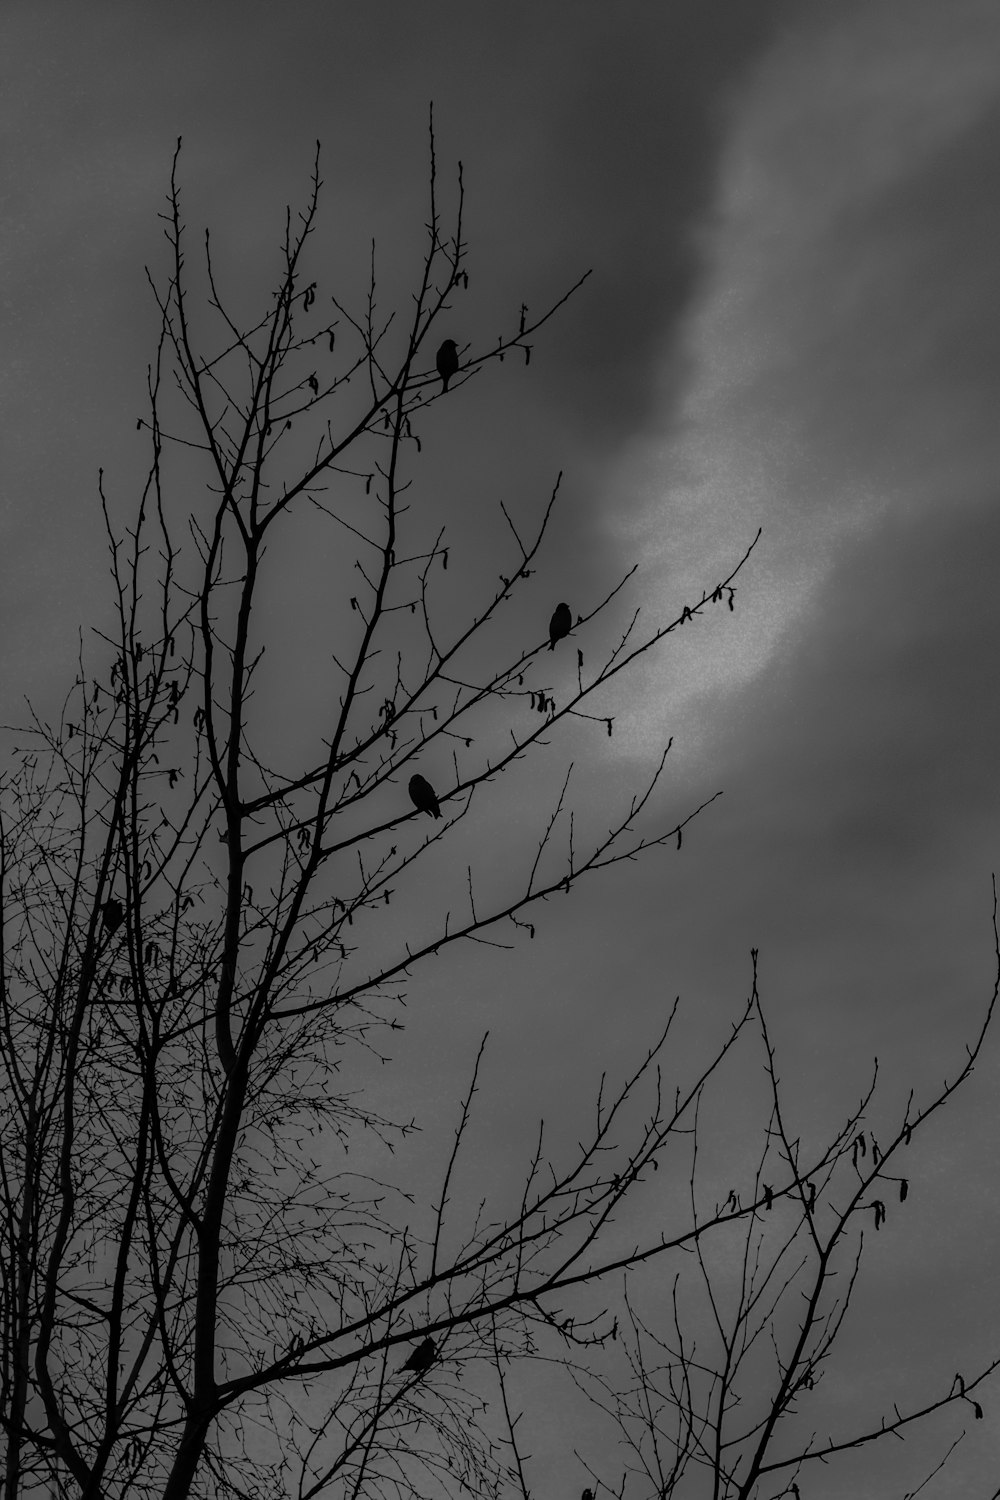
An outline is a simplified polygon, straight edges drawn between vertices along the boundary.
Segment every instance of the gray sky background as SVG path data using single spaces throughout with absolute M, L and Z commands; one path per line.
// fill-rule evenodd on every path
M 681 0 L 658 3 L 470 3 L 78 5 L 8 1 L 0 16 L 2 436 L 0 440 L 0 715 L 9 723 L 24 692 L 51 707 L 74 668 L 77 630 L 97 622 L 109 599 L 95 477 L 100 464 L 119 515 L 134 501 L 146 454 L 136 427 L 157 321 L 142 267 L 166 268 L 159 222 L 175 138 L 184 135 L 180 180 L 193 244 L 210 223 L 225 280 L 248 311 L 272 283 L 285 203 L 302 203 L 317 136 L 326 188 L 312 260 L 340 295 L 361 292 L 374 233 L 386 308 L 413 280 L 425 216 L 427 100 L 434 99 L 442 181 L 464 160 L 472 290 L 453 318 L 458 339 L 490 342 L 522 300 L 536 308 L 593 265 L 588 285 L 536 341 L 530 367 L 496 366 L 434 409 L 417 484 L 472 581 L 494 569 L 498 497 L 527 513 L 565 469 L 564 493 L 536 597 L 539 633 L 558 598 L 579 607 L 634 561 L 644 620 L 675 613 L 764 530 L 731 614 L 722 610 L 668 642 L 615 701 L 617 732 L 578 737 L 579 794 L 601 828 L 673 734 L 675 751 L 654 813 L 670 823 L 716 789 L 725 792 L 683 841 L 548 905 L 531 951 L 458 953 L 414 984 L 408 1024 L 420 1069 L 390 1086 L 430 1127 L 411 1164 L 419 1181 L 461 1094 L 482 1029 L 491 1027 L 477 1169 L 512 1185 L 538 1115 L 563 1105 L 568 1139 L 601 1074 L 635 1060 L 680 992 L 690 1059 L 723 1035 L 747 988 L 754 945 L 796 1126 L 808 1139 L 854 1104 L 878 1054 L 888 1107 L 955 1070 L 992 989 L 991 875 L 998 853 L 997 593 L 1000 324 L 1000 12 L 991 0 L 844 0 L 840 4 Z M 996 1158 L 1000 1048 L 995 1037 L 971 1086 L 915 1155 L 912 1200 L 882 1230 L 831 1398 L 874 1394 L 883 1372 L 926 1392 L 931 1377 L 1000 1350 Z M 503 872 L 537 824 L 558 758 L 539 777 L 485 801 L 476 838 Z M 1000 1468 L 1000 1387 L 948 1475 L 929 1495 L 984 1496 Z M 572 1500 L 584 1482 L 569 1449 L 582 1437 L 553 1423 L 535 1445 L 537 1495 Z M 279 589 L 273 613 L 289 703 L 307 693 L 312 671 Z M 896 1494 L 896 1448 L 852 1480 L 856 1500 Z M 295 563 L 294 597 L 322 586 L 323 556 Z M 729 1083 L 733 1122 L 757 1083 L 737 1074 Z M 802 1494 L 840 1496 L 840 1478 L 821 1472 Z M 727 1150 L 724 1118 L 717 1156 L 725 1196 Z

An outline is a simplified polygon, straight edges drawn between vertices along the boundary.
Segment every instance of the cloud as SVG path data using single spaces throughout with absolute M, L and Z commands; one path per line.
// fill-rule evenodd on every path
M 1000 451 L 991 408 L 1000 337 L 984 310 L 995 303 L 999 180 L 995 152 L 1000 14 L 975 0 L 951 7 L 889 3 L 805 14 L 762 59 L 730 106 L 728 141 L 720 159 L 715 200 L 699 234 L 706 270 L 679 342 L 663 354 L 664 392 L 679 361 L 691 376 L 659 432 L 645 433 L 624 455 L 612 492 L 636 497 L 608 512 L 607 523 L 626 551 L 642 554 L 649 605 L 674 609 L 727 566 L 761 524 L 765 534 L 744 586 L 738 625 L 648 680 L 646 695 L 669 705 L 672 726 L 687 703 L 696 738 L 703 695 L 751 680 L 765 668 L 782 637 L 811 609 L 817 590 L 841 556 L 899 509 L 918 520 L 946 503 L 957 514 L 987 502 Z M 647 719 L 632 725 L 636 747 L 661 730 Z

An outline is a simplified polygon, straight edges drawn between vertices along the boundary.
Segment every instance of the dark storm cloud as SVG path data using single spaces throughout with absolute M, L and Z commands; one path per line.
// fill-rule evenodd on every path
M 913 899 L 913 887 L 967 861 L 967 880 L 982 882 L 989 872 L 979 864 L 979 834 L 995 827 L 996 767 L 1000 760 L 1000 701 L 991 686 L 990 656 L 1000 637 L 1000 612 L 991 578 L 1000 547 L 1000 507 L 986 503 L 957 526 L 947 513 L 917 519 L 898 512 L 861 546 L 852 545 L 813 599 L 808 618 L 777 653 L 766 681 L 747 689 L 733 702 L 734 724 L 723 736 L 715 769 L 733 801 L 734 833 L 770 869 L 765 895 L 747 890 L 759 922 L 810 948 L 827 918 L 821 901 L 813 906 L 805 932 L 801 923 L 811 895 L 796 889 L 796 870 L 806 861 L 818 890 L 843 889 L 880 924 Z M 781 924 L 773 892 L 787 879 L 787 924 Z M 717 836 L 726 843 L 728 819 L 722 819 Z
M 655 401 L 662 416 L 663 392 L 656 387 L 663 349 L 669 344 L 699 279 L 702 258 L 697 231 L 710 211 L 716 190 L 716 158 L 726 136 L 730 95 L 773 36 L 788 6 L 778 1 L 754 6 L 688 1 L 661 7 L 616 7 L 588 4 L 574 7 L 572 27 L 556 8 L 522 7 L 517 22 L 505 12 L 501 49 L 526 64 L 535 82 L 536 104 L 523 121 L 505 120 L 509 150 L 521 156 L 513 190 L 521 234 L 509 237 L 505 256 L 513 289 L 521 276 L 534 303 L 543 299 L 556 280 L 585 261 L 595 271 L 558 340 L 557 357 L 546 364 L 543 377 L 548 399 L 610 442 L 644 425 Z M 507 236 L 500 197 L 490 236 Z M 544 225 L 537 237 L 523 226 Z

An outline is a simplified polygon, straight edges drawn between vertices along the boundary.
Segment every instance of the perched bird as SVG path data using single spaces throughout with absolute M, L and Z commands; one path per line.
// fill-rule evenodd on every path
M 103 929 L 107 932 L 109 936 L 115 933 L 124 920 L 124 909 L 121 902 L 113 897 L 104 903 L 101 908 Z
M 456 342 L 451 339 L 446 339 L 441 343 L 436 356 L 436 366 L 442 380 L 443 390 L 447 391 L 450 379 L 455 375 L 459 367 L 458 351 Z
M 436 819 L 441 817 L 438 799 L 430 783 L 421 774 L 415 774 L 409 779 L 408 788 L 410 797 L 418 811 L 425 811 L 429 813 Z
M 572 618 L 569 606 L 565 603 L 560 603 L 556 608 L 551 618 L 549 626 L 550 642 L 549 649 L 553 650 L 557 641 L 567 636 L 572 628 Z
M 589 1488 L 585 1488 L 582 1493 L 581 1500 L 594 1500 L 593 1491 Z
M 414 1348 L 409 1357 L 400 1369 L 404 1371 L 412 1371 L 417 1375 L 421 1375 L 427 1371 L 433 1363 L 436 1357 L 437 1351 L 435 1341 L 430 1337 L 426 1337 L 421 1343 Z

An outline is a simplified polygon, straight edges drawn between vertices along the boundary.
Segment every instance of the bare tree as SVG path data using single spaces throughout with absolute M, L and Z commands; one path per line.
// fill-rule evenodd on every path
M 681 839 L 699 806 L 663 830 L 647 814 L 666 759 L 595 837 L 572 814 L 568 775 L 525 860 L 485 897 L 470 865 L 461 903 L 423 931 L 413 894 L 427 861 L 477 817 L 476 794 L 571 726 L 612 734 L 601 691 L 651 648 L 720 603 L 732 610 L 743 557 L 672 618 L 643 633 L 636 610 L 602 653 L 596 628 L 631 576 L 552 625 L 549 605 L 501 641 L 491 628 L 536 572 L 559 484 L 529 530 L 504 507 L 510 551 L 496 587 L 470 612 L 450 603 L 447 536 L 430 535 L 408 493 L 425 423 L 487 364 L 521 351 L 575 288 L 535 316 L 525 307 L 488 349 L 440 338 L 469 289 L 459 176 L 454 227 L 442 228 L 432 139 L 427 247 L 403 328 L 378 314 L 373 267 L 367 305 L 353 313 L 306 270 L 320 191 L 318 156 L 305 212 L 286 221 L 279 280 L 263 315 L 246 323 L 228 311 L 205 236 L 208 327 L 189 279 L 175 157 L 165 221 L 171 263 L 165 281 L 151 276 L 162 328 L 149 382 L 150 471 L 133 520 L 120 533 L 101 481 L 117 626 L 101 635 L 106 665 L 92 672 L 81 646 L 78 677 L 53 723 L 33 711 L 6 772 L 0 840 L 2 895 L 2 1411 L 7 1499 L 48 1489 L 83 1497 L 283 1494 L 416 1495 L 423 1486 L 496 1495 L 523 1471 L 519 1449 L 498 1447 L 496 1410 L 508 1411 L 509 1362 L 567 1338 L 597 1351 L 619 1330 L 604 1302 L 581 1323 L 564 1304 L 625 1267 L 692 1248 L 738 1221 L 751 1240 L 770 1201 L 798 1202 L 818 1251 L 820 1233 L 810 1196 L 850 1149 L 839 1136 L 819 1162 L 802 1165 L 775 1112 L 768 1148 L 785 1152 L 773 1184 L 622 1253 L 604 1247 L 623 1202 L 691 1130 L 706 1083 L 760 1011 L 754 994 L 707 1061 L 668 1092 L 658 1061 L 673 1019 L 618 1090 L 602 1085 L 590 1132 L 565 1162 L 548 1161 L 541 1134 L 514 1211 L 456 1191 L 480 1065 L 477 1059 L 435 1202 L 421 1205 L 375 1172 L 361 1140 L 393 1147 L 413 1126 L 378 1114 L 363 1090 L 366 1060 L 382 1058 L 412 972 L 451 944 L 532 939 L 531 909 L 596 871 Z M 277 737 L 255 697 L 266 642 L 261 607 L 285 538 L 304 515 L 328 526 L 344 550 L 332 593 L 331 675 Z M 822 1355 L 806 1339 L 779 1385 L 779 1415 Z M 247 1439 L 257 1425 L 281 1437 L 265 1457 Z M 558 699 L 550 676 L 568 652 L 575 662 Z M 338 1170 L 313 1143 L 321 1133 L 341 1146 Z M 689 1453 L 706 1440 L 688 1396 Z M 843 1220 L 871 1203 L 860 1192 Z
M 865 1451 L 888 1438 L 903 1439 L 948 1408 L 954 1419 L 929 1470 L 906 1494 L 915 1495 L 944 1465 L 964 1436 L 963 1419 L 983 1419 L 982 1390 L 1000 1361 L 941 1375 L 919 1403 L 901 1406 L 896 1389 L 881 1392 L 879 1406 L 846 1430 L 830 1432 L 823 1399 L 823 1376 L 837 1364 L 838 1340 L 863 1270 L 866 1232 L 879 1232 L 889 1217 L 906 1211 L 912 1170 L 905 1161 L 907 1148 L 970 1077 L 997 1003 L 1000 971 L 994 884 L 993 923 L 999 975 L 979 1033 L 953 1076 L 919 1104 L 911 1091 L 901 1117 L 881 1141 L 868 1122 L 874 1112 L 878 1065 L 864 1094 L 829 1140 L 808 1159 L 799 1134 L 793 1133 L 781 1095 L 775 1052 L 757 987 L 757 956 L 754 952 L 753 1014 L 763 1053 L 770 1114 L 752 1181 L 704 1207 L 698 1189 L 698 1097 L 689 1143 L 690 1258 L 669 1282 L 670 1326 L 642 1314 L 626 1287 L 620 1341 L 603 1369 L 564 1360 L 575 1385 L 606 1415 L 626 1457 L 624 1472 L 611 1473 L 606 1460 L 598 1469 L 579 1454 L 593 1491 L 640 1496 L 704 1495 L 729 1500 L 808 1494 L 810 1470 Z M 719 1230 L 709 1243 L 697 1232 L 707 1217 Z

